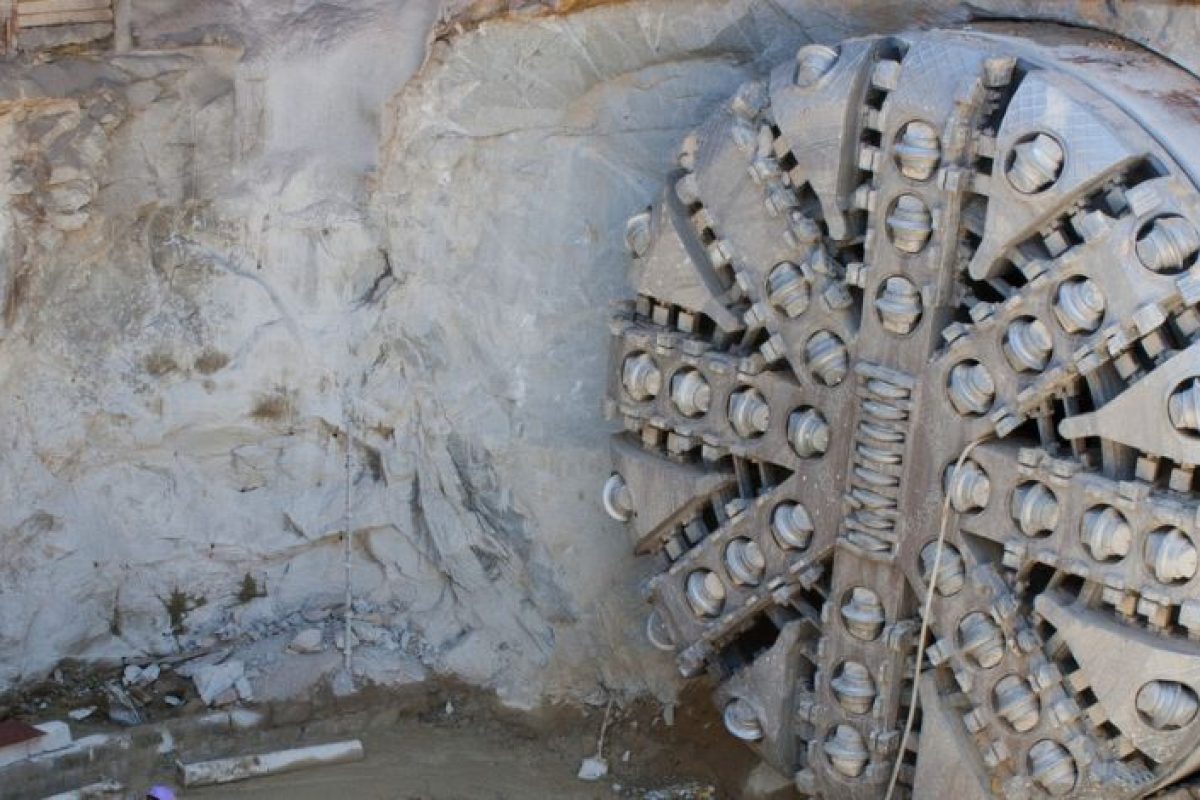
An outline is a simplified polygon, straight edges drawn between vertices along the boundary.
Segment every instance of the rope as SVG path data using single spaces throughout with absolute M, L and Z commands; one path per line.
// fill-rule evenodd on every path
M 343 423 L 346 439 L 346 449 L 344 462 L 345 482 L 344 509 L 345 532 L 344 545 L 345 599 L 343 655 L 347 677 L 351 676 L 353 640 L 352 624 L 353 616 L 353 533 L 352 500 L 353 478 L 352 472 L 354 439 L 352 426 L 353 422 L 349 398 L 348 384 L 343 390 Z
M 892 800 L 897 784 L 903 761 L 903 756 L 913 728 L 918 700 L 919 682 L 924 656 L 933 599 L 935 592 L 951 510 L 951 496 L 947 491 L 942 506 L 938 536 L 936 542 L 934 565 L 930 573 L 923 605 L 921 626 L 918 638 L 913 680 L 907 716 L 887 790 L 882 800 Z M 991 434 L 986 434 L 967 445 L 960 455 L 954 466 L 955 474 L 960 470 L 972 451 L 980 444 L 990 438 Z

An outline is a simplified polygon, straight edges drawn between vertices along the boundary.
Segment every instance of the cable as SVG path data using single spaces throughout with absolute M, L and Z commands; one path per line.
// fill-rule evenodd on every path
M 938 536 L 936 542 L 934 565 L 930 572 L 923 605 L 921 626 L 917 642 L 917 647 L 912 688 L 906 721 L 896 754 L 896 758 L 887 789 L 883 800 L 892 800 L 897 784 L 903 761 L 903 755 L 914 724 L 918 699 L 919 683 L 925 651 L 925 644 L 928 633 L 932 604 L 944 549 L 945 540 L 951 509 L 951 497 L 948 491 L 943 502 Z M 960 470 L 972 451 L 979 445 L 992 437 L 989 433 L 969 443 L 963 450 L 955 464 L 954 470 L 955 474 Z

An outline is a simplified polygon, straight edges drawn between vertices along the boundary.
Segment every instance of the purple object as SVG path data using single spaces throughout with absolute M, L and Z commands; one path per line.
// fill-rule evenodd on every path
M 147 800 L 176 800 L 176 796 L 172 789 L 161 785 L 154 785 L 146 793 Z

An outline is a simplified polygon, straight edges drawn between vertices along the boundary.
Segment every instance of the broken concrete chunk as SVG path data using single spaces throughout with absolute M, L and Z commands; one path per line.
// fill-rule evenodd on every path
M 324 648 L 323 639 L 323 632 L 317 628 L 310 628 L 302 630 L 296 634 L 288 646 L 288 650 L 295 653 L 308 654 L 321 652 Z
M 596 756 L 583 759 L 577 776 L 580 780 L 589 781 L 596 781 L 605 777 L 608 773 L 609 768 L 606 760 L 600 757 Z
M 156 664 L 151 664 L 145 667 L 140 667 L 136 665 L 129 665 L 125 667 L 123 674 L 123 683 L 127 686 L 143 686 L 151 684 L 158 679 L 161 673 L 161 668 Z
M 233 692 L 232 700 L 236 701 L 238 692 L 234 689 L 236 682 L 244 676 L 244 665 L 242 661 L 232 660 L 220 664 L 203 666 L 196 669 L 192 676 L 198 693 L 203 701 L 209 706 L 218 704 L 218 700 L 229 700 L 222 696 L 231 691 Z

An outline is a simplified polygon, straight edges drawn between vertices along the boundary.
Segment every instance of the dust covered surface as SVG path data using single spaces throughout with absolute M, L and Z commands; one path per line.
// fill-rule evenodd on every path
M 608 473 L 607 428 L 599 413 L 609 302 L 623 295 L 623 223 L 661 191 L 678 140 L 738 87 L 807 42 L 1022 13 L 1025 3 L 867 2 L 670 0 L 527 5 L 402 2 L 261 3 L 133 0 L 128 29 L 110 40 L 25 54 L 0 66 L 0 442 L 0 688 L 45 680 L 63 659 L 117 666 L 193 656 L 240 664 L 250 695 L 272 702 L 322 692 L 340 667 L 338 631 L 353 614 L 353 684 L 405 685 L 443 674 L 496 690 L 506 703 L 530 708 L 547 698 L 585 699 L 648 692 L 670 699 L 678 689 L 671 662 L 645 645 L 638 570 L 623 531 L 603 515 L 596 496 Z M 1185 5 L 1073 3 L 1040 12 L 1068 22 L 1107 26 L 1194 66 L 1195 12 Z M 315 643 L 302 654 L 287 649 L 302 634 Z

